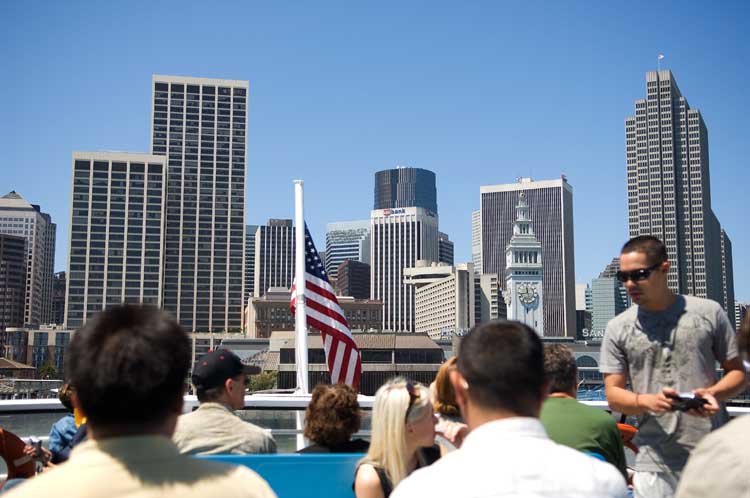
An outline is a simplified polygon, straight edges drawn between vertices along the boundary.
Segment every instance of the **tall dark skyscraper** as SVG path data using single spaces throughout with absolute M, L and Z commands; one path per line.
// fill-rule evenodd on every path
M 668 275 L 669 286 L 675 292 L 713 299 L 722 304 L 728 312 L 734 304 L 726 302 L 734 292 L 723 288 L 733 281 L 731 267 L 724 267 L 723 262 L 731 261 L 731 244 L 726 244 L 726 254 L 722 255 L 722 228 L 711 207 L 708 142 L 707 129 L 700 111 L 691 108 L 679 89 L 670 70 L 646 72 L 646 98 L 635 101 L 635 116 L 625 118 L 629 236 L 654 235 L 665 242 L 673 268 Z
M 26 253 L 26 239 L 20 236 L 0 234 L 0 332 L 9 327 L 21 327 L 24 323 L 26 277 L 27 258 Z
M 245 178 L 248 81 L 241 81 L 153 75 L 153 93 L 152 154 L 167 156 L 167 191 L 166 206 L 163 308 L 175 314 L 182 326 L 190 331 L 240 331 L 243 303 Z
M 438 212 L 437 207 L 436 178 L 433 172 L 418 168 L 401 167 L 394 169 L 380 171 L 375 173 L 374 210 L 405 207 L 418 207 L 430 210 L 434 213 Z

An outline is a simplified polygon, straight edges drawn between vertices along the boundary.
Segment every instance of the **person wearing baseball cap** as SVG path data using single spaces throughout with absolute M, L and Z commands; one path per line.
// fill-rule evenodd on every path
M 195 365 L 191 379 L 200 405 L 195 411 L 179 417 L 173 439 L 181 453 L 194 455 L 276 453 L 276 444 L 272 436 L 262 428 L 240 419 L 233 411 L 244 407 L 244 397 L 249 381 L 248 375 L 260 373 L 260 367 L 243 364 L 238 356 L 226 349 L 216 349 L 201 357 Z

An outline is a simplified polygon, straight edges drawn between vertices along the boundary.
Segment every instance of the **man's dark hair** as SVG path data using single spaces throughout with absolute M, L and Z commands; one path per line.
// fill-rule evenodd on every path
M 491 409 L 504 409 L 523 416 L 535 416 L 538 405 L 542 397 L 542 389 L 545 381 L 543 345 L 537 333 L 529 327 L 519 322 L 511 321 L 496 321 L 480 325 L 471 330 L 461 341 L 457 364 L 457 368 L 469 385 L 468 396 L 478 405 Z
M 632 238 L 624 244 L 621 250 L 621 254 L 624 254 L 632 252 L 638 252 L 646 254 L 650 265 L 654 265 L 668 260 L 668 255 L 666 247 L 662 241 L 654 236 L 645 235 Z
M 128 426 L 137 428 L 158 425 L 168 416 L 179 412 L 191 355 L 190 343 L 187 334 L 171 316 L 153 306 L 123 305 L 110 308 L 93 316 L 73 337 L 68 348 L 65 367 L 75 388 L 83 412 L 94 427 Z
M 195 388 L 196 397 L 200 403 L 212 402 L 216 402 L 220 400 L 223 395 L 225 391 L 224 383 L 223 385 L 212 387 L 207 389 L 200 387 Z
M 559 344 L 545 345 L 544 352 L 544 368 L 547 379 L 550 383 L 550 393 L 568 393 L 574 390 L 577 385 L 577 367 L 575 359 L 571 349 L 565 345 Z

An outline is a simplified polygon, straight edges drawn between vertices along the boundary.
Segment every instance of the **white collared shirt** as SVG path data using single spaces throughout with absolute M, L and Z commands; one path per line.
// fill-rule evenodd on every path
M 426 496 L 431 498 L 446 497 L 509 497 L 540 498 L 544 497 L 565 498 L 619 498 L 628 496 L 625 480 L 615 467 L 576 450 L 557 444 L 550 440 L 538 419 L 517 417 L 489 422 L 475 429 L 468 435 L 460 449 L 445 456 L 430 466 L 416 471 L 398 485 L 390 497 L 395 498 Z

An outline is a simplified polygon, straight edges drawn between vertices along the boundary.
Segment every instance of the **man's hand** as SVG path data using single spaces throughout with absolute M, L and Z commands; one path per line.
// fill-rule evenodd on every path
M 645 409 L 647 411 L 653 413 L 664 413 L 673 409 L 672 401 L 670 399 L 668 395 L 674 392 L 675 396 L 678 393 L 673 389 L 667 388 L 663 388 L 661 393 L 655 394 L 638 394 L 638 406 Z
M 460 448 L 466 435 L 468 435 L 469 430 L 467 425 L 459 422 L 445 421 L 443 424 L 442 436 L 450 442 L 457 448 Z
M 707 400 L 707 403 L 701 407 L 689 410 L 686 413 L 690 415 L 704 417 L 711 417 L 719 411 L 719 405 L 715 396 L 709 392 L 707 388 L 701 388 L 693 390 L 694 394 Z

